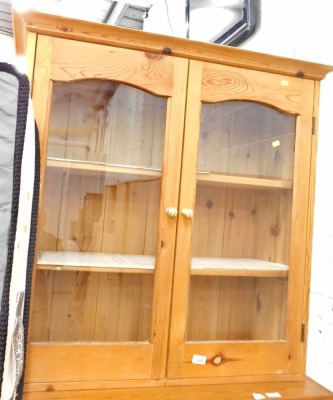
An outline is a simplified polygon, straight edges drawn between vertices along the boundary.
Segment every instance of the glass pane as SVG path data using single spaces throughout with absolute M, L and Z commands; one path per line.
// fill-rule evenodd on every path
M 277 179 L 292 181 L 294 151 L 295 129 L 295 117 L 261 104 L 242 101 L 231 101 L 222 103 L 210 104 L 203 104 L 202 111 L 200 148 L 199 155 L 199 172 L 206 172 L 233 175 L 248 176 Z
M 192 262 L 187 331 L 187 340 L 280 340 L 285 338 L 285 322 L 291 216 L 293 163 L 296 121 L 295 116 L 285 114 L 273 108 L 260 104 L 242 101 L 231 101 L 214 104 L 203 104 L 202 109 L 196 196 L 192 240 Z
M 162 159 L 166 113 L 166 100 L 127 85 L 96 80 L 54 84 L 49 127 L 45 180 L 43 193 L 41 227 L 38 240 L 38 278 L 40 282 L 34 303 L 33 326 L 44 328 L 34 329 L 34 340 L 64 341 L 69 340 L 125 341 L 149 340 L 149 329 L 139 328 L 143 318 L 146 328 L 150 320 L 157 237 Z M 88 329 L 86 325 L 88 320 L 93 326 Z
M 36 276 L 35 299 L 33 318 L 33 323 L 31 327 L 31 341 L 140 341 L 147 341 L 150 333 L 151 309 L 151 302 L 153 286 L 153 274 L 137 274 L 105 272 L 64 271 L 38 270 Z

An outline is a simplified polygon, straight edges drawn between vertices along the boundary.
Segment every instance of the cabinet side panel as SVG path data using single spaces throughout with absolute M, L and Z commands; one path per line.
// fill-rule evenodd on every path
M 304 297 L 309 295 L 308 287 L 306 287 L 306 273 L 307 269 L 308 255 L 306 250 L 307 246 L 309 223 L 309 209 L 311 202 L 311 168 L 312 146 L 312 125 L 314 90 L 314 82 L 302 80 L 303 92 L 302 112 L 297 119 L 297 131 L 295 147 L 295 159 L 294 180 L 293 203 L 291 217 L 292 223 L 291 232 L 290 255 L 290 267 L 288 293 L 287 338 L 290 339 L 290 347 L 291 351 L 290 364 L 295 370 L 304 372 L 305 354 L 305 342 L 302 342 L 302 324 L 305 323 L 302 312 L 304 305 Z

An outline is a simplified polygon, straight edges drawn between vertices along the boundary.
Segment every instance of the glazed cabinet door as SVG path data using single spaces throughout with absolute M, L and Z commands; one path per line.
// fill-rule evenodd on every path
M 306 284 L 310 183 L 313 99 L 314 83 L 297 78 L 206 63 L 191 60 L 190 65 L 182 172 L 172 313 L 168 376 L 175 379 L 203 377 L 212 382 L 300 379 L 304 371 L 304 324 L 306 320 L 304 289 Z
M 33 98 L 36 118 L 41 139 L 42 165 L 40 207 L 27 366 L 26 383 L 39 382 L 71 382 L 163 378 L 165 374 L 177 214 L 185 102 L 185 89 L 188 60 L 38 35 L 33 86 Z

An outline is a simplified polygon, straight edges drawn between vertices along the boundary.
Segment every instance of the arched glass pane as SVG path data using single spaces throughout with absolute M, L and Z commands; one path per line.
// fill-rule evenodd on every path
M 271 107 L 257 103 L 241 101 L 231 101 L 213 104 L 203 104 L 202 111 L 199 163 L 199 171 L 224 174 L 288 180 L 292 181 L 295 132 L 295 116 L 285 114 Z
M 149 338 L 159 210 L 162 159 L 166 113 L 166 99 L 124 84 L 98 80 L 88 80 L 68 83 L 54 83 L 48 136 L 45 180 L 42 195 L 42 219 L 40 223 L 38 241 L 37 281 L 31 335 L 32 341 L 145 341 Z
M 213 104 L 203 104 L 202 109 L 197 182 L 192 238 L 192 261 L 187 331 L 187 340 L 276 340 L 285 338 L 285 319 L 288 281 L 293 169 L 296 117 L 261 104 L 243 101 L 232 101 Z

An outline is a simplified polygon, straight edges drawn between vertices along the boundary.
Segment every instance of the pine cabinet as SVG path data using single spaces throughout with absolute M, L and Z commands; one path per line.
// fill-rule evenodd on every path
M 237 49 L 29 12 L 22 14 L 14 13 L 17 52 L 28 55 L 33 104 L 40 136 L 42 165 L 38 230 L 25 381 L 28 390 L 94 389 L 132 387 L 290 381 L 304 381 L 311 246 L 312 219 L 319 82 L 332 68 L 328 66 L 260 54 Z

